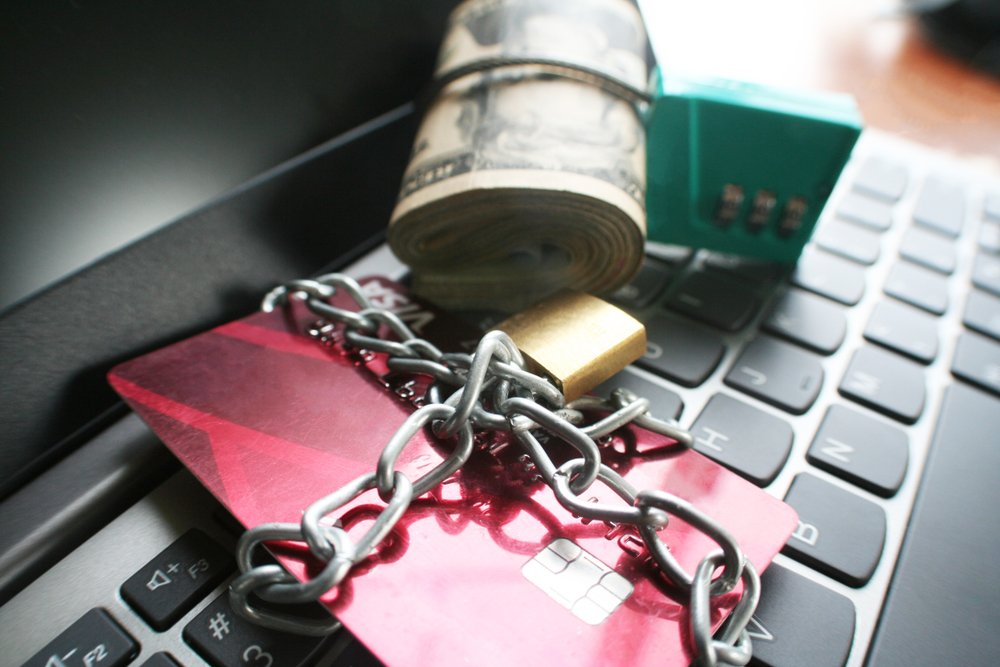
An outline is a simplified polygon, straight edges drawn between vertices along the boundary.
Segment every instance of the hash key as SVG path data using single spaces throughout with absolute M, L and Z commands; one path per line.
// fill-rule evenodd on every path
M 816 356 L 785 343 L 764 336 L 753 341 L 747 346 L 725 378 L 726 384 L 794 414 L 803 414 L 813 404 L 822 386 L 824 372 Z
M 856 351 L 839 386 L 840 393 L 868 407 L 908 424 L 915 423 L 923 411 L 925 399 L 925 374 L 920 366 L 893 353 L 866 345 Z
M 855 494 L 835 486 L 808 473 L 800 473 L 793 481 L 784 500 L 799 514 L 799 523 L 782 552 L 852 587 L 860 587 L 868 582 L 881 557 L 886 533 L 886 519 L 884 510 L 877 505 Z
M 228 593 L 223 593 L 212 602 L 184 627 L 183 639 L 198 652 L 213 667 L 279 667 L 313 664 L 316 652 L 324 646 L 327 638 L 288 634 L 254 624 L 235 614 L 230 606 Z

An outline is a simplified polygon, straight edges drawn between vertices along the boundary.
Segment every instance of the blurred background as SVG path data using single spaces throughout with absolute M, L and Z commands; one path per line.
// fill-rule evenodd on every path
M 415 96 L 428 79 L 445 19 L 455 0 L 419 2 L 312 0 L 297 3 L 218 1 L 210 3 L 143 0 L 9 2 L 0 7 L 0 301 L 0 313 L 58 279 L 199 206 L 258 173 Z M 672 2 L 658 0 L 642 3 L 664 67 L 787 86 L 854 93 L 869 125 L 996 165 L 1000 146 L 1000 4 L 994 0 L 912 3 L 927 14 L 921 22 L 899 11 L 899 5 L 862 0 L 789 0 Z M 347 45 L 368 65 L 362 70 L 333 56 Z M 375 43 L 357 40 L 373 25 L 383 37 Z M 418 58 L 393 57 L 402 49 Z

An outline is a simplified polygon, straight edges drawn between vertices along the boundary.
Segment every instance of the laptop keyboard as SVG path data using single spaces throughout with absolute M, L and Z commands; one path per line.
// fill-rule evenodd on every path
M 763 599 L 752 627 L 755 664 L 772 666 L 861 664 L 865 657 L 900 548 L 945 386 L 958 381 L 1000 395 L 1000 217 L 997 210 L 1000 184 L 973 177 L 931 153 L 874 133 L 867 133 L 844 174 L 811 241 L 794 270 L 710 252 L 651 247 L 641 273 L 614 298 L 646 323 L 650 343 L 645 357 L 602 387 L 604 391 L 621 384 L 652 399 L 654 407 L 692 429 L 697 450 L 788 502 L 799 512 L 800 525 L 764 578 Z M 961 440 L 965 434 L 954 426 L 936 437 Z
M 791 504 L 800 515 L 799 527 L 763 578 L 763 598 L 753 621 L 754 664 L 773 667 L 861 665 L 868 656 L 932 442 L 965 438 L 964 420 L 952 419 L 935 432 L 938 415 L 955 411 L 970 390 L 989 404 L 1000 391 L 1000 182 L 940 154 L 873 132 L 864 134 L 812 240 L 795 269 L 713 253 L 651 244 L 642 270 L 613 299 L 646 323 L 649 343 L 645 357 L 597 389 L 600 394 L 622 385 L 650 399 L 656 416 L 677 419 L 695 435 L 695 449 Z M 205 495 L 184 472 L 115 521 L 0 610 L 0 645 L 13 646 L 13 636 L 38 639 L 12 662 L 53 666 L 210 664 L 216 667 L 280 664 L 368 665 L 375 660 L 346 634 L 322 641 L 278 635 L 241 621 L 229 608 L 224 589 L 232 573 L 232 532 L 204 515 Z M 384 249 L 355 267 L 351 273 L 401 275 L 403 270 Z M 120 548 L 136 521 L 163 523 L 142 548 Z M 41 628 L 23 619 L 56 599 L 71 600 Z M 107 577 L 80 577 L 81 565 L 100 555 Z M 177 491 L 204 495 L 202 502 L 174 500 Z

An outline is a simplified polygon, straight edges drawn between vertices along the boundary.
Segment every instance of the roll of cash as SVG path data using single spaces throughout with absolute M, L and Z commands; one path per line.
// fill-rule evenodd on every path
M 514 66 L 492 67 L 459 78 L 444 86 L 425 112 L 390 223 L 388 241 L 395 254 L 412 268 L 414 291 L 446 307 L 518 309 L 566 286 L 601 295 L 625 284 L 641 264 L 645 234 L 645 139 L 642 120 L 634 103 L 579 72 L 598 72 L 640 90 L 646 87 L 649 68 L 645 32 L 638 10 L 626 0 L 468 0 L 453 11 L 439 57 L 437 75 L 441 77 L 478 63 L 507 61 Z M 559 70 L 559 61 L 577 65 L 574 78 Z

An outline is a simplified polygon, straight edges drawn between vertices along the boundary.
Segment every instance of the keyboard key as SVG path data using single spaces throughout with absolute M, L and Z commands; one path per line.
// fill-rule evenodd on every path
M 937 356 L 938 348 L 937 319 L 922 311 L 894 300 L 883 300 L 875 305 L 864 332 L 864 337 L 870 341 L 880 344 L 924 363 L 930 363 Z
M 967 331 L 959 336 L 957 342 L 951 370 L 954 375 L 964 380 L 996 394 L 1000 394 L 1000 344 L 987 338 Z
M 957 264 L 957 253 L 950 240 L 936 233 L 916 227 L 911 227 L 904 235 L 900 248 L 900 255 L 908 260 L 945 274 L 952 274 Z
M 672 309 L 726 331 L 736 331 L 743 328 L 750 320 L 760 307 L 760 300 L 753 292 L 737 282 L 715 274 L 706 272 L 693 272 L 682 278 L 668 299 L 667 305 Z
M 797 289 L 791 289 L 776 301 L 762 326 L 764 330 L 805 346 L 821 354 L 830 354 L 837 350 L 843 342 L 846 332 L 846 317 L 843 309 L 827 300 Z
M 822 366 L 814 355 L 786 343 L 766 337 L 761 337 L 751 342 L 743 351 L 725 378 L 726 384 L 775 406 L 796 414 L 802 414 L 813 404 L 821 389 L 824 375 Z
M 805 663 L 812 667 L 843 667 L 846 663 L 854 638 L 856 615 L 853 603 L 844 596 L 776 564 L 771 564 L 761 576 L 761 595 L 759 604 L 747 628 L 752 641 L 753 651 L 752 665 L 767 667 L 802 667 Z
M 121 595 L 149 625 L 159 631 L 166 630 L 186 613 L 233 570 L 234 565 L 231 556 L 221 547 L 199 530 L 189 530 L 132 576 L 121 587 Z
M 994 193 L 987 194 L 984 201 L 984 207 L 983 214 L 985 218 L 989 218 L 1000 222 L 1000 192 L 992 192 Z
M 925 400 L 925 376 L 922 367 L 893 353 L 870 346 L 863 346 L 856 351 L 839 386 L 841 394 L 877 411 L 909 424 L 914 423 L 922 413 Z
M 765 486 L 774 480 L 786 461 L 791 449 L 793 434 L 791 427 L 784 421 L 724 394 L 715 394 L 691 428 L 695 449 L 761 486 Z
M 870 578 L 881 557 L 886 534 L 886 515 L 880 506 L 807 473 L 801 473 L 795 477 L 784 501 L 794 508 L 799 516 L 799 524 L 783 550 L 785 554 L 853 588 L 863 586 Z
M 813 240 L 818 246 L 828 251 L 867 266 L 875 263 L 880 255 L 881 247 L 879 235 L 856 225 L 834 219 L 828 219 L 816 231 Z
M 833 405 L 829 409 L 806 456 L 810 463 L 873 493 L 890 498 L 898 491 L 908 466 L 909 442 L 905 432 L 873 417 L 839 405 Z
M 627 308 L 643 308 L 653 302 L 662 292 L 675 273 L 674 269 L 662 262 L 646 257 L 639 271 L 630 282 L 612 294 L 610 298 L 618 304 Z
M 625 388 L 639 396 L 650 400 L 650 413 L 657 418 L 666 419 L 675 419 L 679 418 L 683 408 L 683 403 L 679 395 L 657 383 L 643 377 L 632 371 L 625 369 L 595 388 L 592 393 L 603 398 L 608 397 L 614 389 Z
M 863 269 L 852 263 L 819 250 L 807 248 L 801 256 L 792 279 L 795 285 L 847 305 L 856 305 L 863 295 L 865 286 L 865 277 Z
M 181 667 L 177 661 L 170 655 L 164 652 L 158 652 L 153 655 L 142 663 L 141 667 Z
M 132 661 L 139 654 L 139 645 L 111 617 L 105 610 L 96 608 L 90 610 L 25 663 L 23 667 L 119 667 Z M 37 622 L 42 623 L 44 619 L 39 618 Z
M 723 253 L 712 252 L 705 254 L 704 265 L 710 268 L 739 276 L 760 283 L 766 283 L 775 279 L 784 273 L 787 269 L 786 265 Z
M 183 631 L 183 638 L 204 659 L 214 667 L 267 667 L 271 665 L 293 666 L 311 664 L 310 658 L 325 641 L 327 637 L 313 637 L 283 633 L 256 625 L 235 614 L 230 607 L 227 593 L 223 593 L 211 603 L 186 625 Z
M 842 197 L 835 209 L 837 216 L 843 219 L 862 224 L 877 231 L 885 231 L 891 227 L 893 220 L 893 211 L 892 206 L 884 202 L 859 194 L 851 193 Z
M 963 321 L 966 326 L 979 332 L 1000 340 L 1000 299 L 984 292 L 973 289 L 968 298 L 963 317 Z
M 718 365 L 721 360 L 725 349 L 721 337 L 698 327 L 677 322 L 661 314 L 654 314 L 644 322 L 647 329 L 647 353 L 635 363 L 640 366 L 684 386 L 694 387 L 703 383 Z
M 965 212 L 965 195 L 962 189 L 954 184 L 936 177 L 929 177 L 924 183 L 918 196 L 913 215 L 914 219 L 917 223 L 945 234 L 954 238 L 959 236 L 963 227 Z
M 1000 606 L 991 572 L 994 555 L 1000 552 L 1000 535 L 995 508 L 998 500 L 997 472 L 1000 468 L 1000 449 L 997 445 L 997 434 L 1000 429 L 1000 399 L 958 382 L 946 390 L 919 489 L 872 646 L 865 664 L 869 667 L 898 667 L 902 665 L 974 665 L 994 662 L 993 658 L 984 659 L 984 650 L 995 656 L 1000 648 Z
M 947 280 L 939 274 L 902 260 L 893 266 L 884 286 L 884 292 L 889 295 L 935 314 L 939 315 L 944 313 L 948 306 L 948 289 Z
M 332 667 L 383 667 L 383 663 L 376 658 L 366 647 L 352 636 L 337 655 Z
M 973 267 L 972 280 L 974 285 L 991 293 L 1000 296 L 1000 257 L 995 257 L 984 253 L 980 253 L 976 256 Z
M 1000 253 L 1000 224 L 988 222 L 984 222 L 980 227 L 979 240 L 979 246 L 982 250 L 996 254 Z
M 907 183 L 907 172 L 904 166 L 875 157 L 869 157 L 863 163 L 855 176 L 853 188 L 859 191 L 869 194 L 894 202 L 900 199 L 905 191 Z

